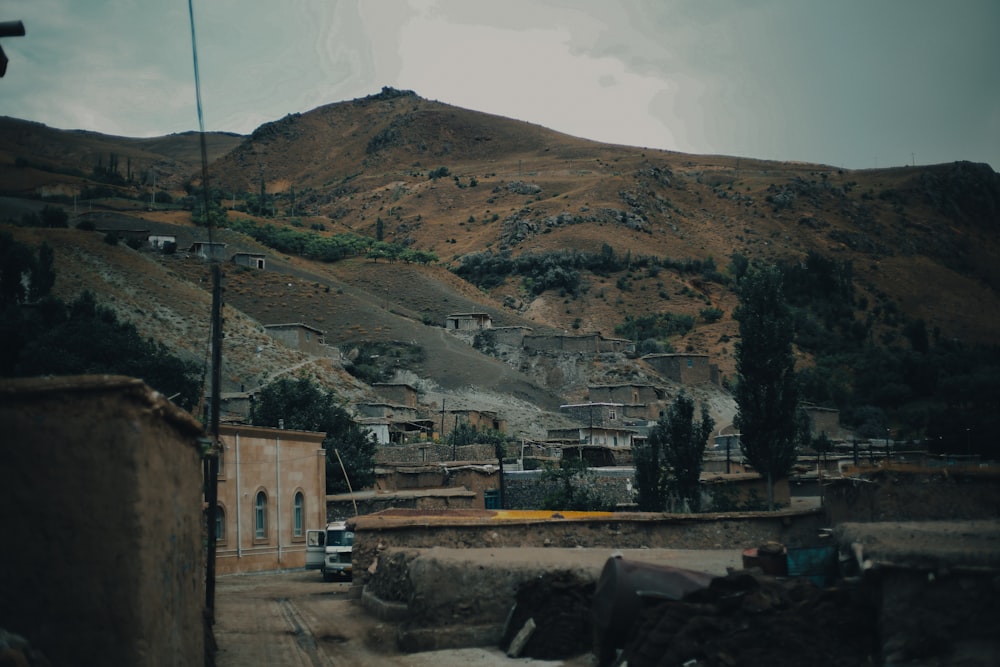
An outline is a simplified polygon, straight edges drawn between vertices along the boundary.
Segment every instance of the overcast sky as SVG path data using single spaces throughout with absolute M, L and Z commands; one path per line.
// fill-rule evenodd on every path
M 536 123 L 569 134 L 606 142 L 698 153 L 816 162 L 840 167 L 865 168 L 971 160 L 1000 169 L 1000 0 L 439 0 L 193 0 L 206 130 L 245 133 L 287 114 L 376 93 L 384 86 L 411 90 L 428 99 Z M 144 137 L 197 129 L 188 0 L 0 0 L 0 21 L 23 20 L 28 35 L 0 40 L 11 64 L 0 84 L 0 115 L 38 121 L 54 127 Z

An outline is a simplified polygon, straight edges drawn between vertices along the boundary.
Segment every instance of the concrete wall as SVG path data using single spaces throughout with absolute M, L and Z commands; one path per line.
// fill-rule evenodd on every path
M 241 425 L 222 424 L 219 429 L 224 448 L 220 469 L 218 489 L 219 508 L 224 512 L 225 526 L 224 535 L 217 543 L 216 572 L 222 574 L 303 567 L 305 563 L 305 530 L 326 527 L 326 493 L 324 433 L 287 430 Z M 266 534 L 262 539 L 255 534 L 255 500 L 261 490 L 266 498 Z M 295 534 L 295 495 L 301 492 L 303 501 L 301 533 Z
M 24 636 L 55 665 L 197 665 L 205 662 L 205 565 L 200 424 L 137 379 L 106 376 L 81 376 L 0 381 L 0 422 L 5 426 L 0 448 L 4 502 L 0 504 L 0 521 L 5 528 L 0 573 L 0 627 Z

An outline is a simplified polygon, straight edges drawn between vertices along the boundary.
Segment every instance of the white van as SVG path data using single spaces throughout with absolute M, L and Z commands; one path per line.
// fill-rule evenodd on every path
M 350 579 L 352 575 L 352 556 L 354 533 L 348 529 L 345 521 L 329 523 L 326 530 L 307 530 L 306 569 L 319 569 L 325 581 L 331 581 L 335 578 L 345 578 Z

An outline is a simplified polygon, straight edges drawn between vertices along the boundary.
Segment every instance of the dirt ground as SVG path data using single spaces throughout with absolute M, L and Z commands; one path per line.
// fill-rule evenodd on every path
M 474 648 L 404 654 L 395 649 L 395 627 L 369 616 L 357 602 L 349 598 L 350 583 L 325 583 L 318 572 L 298 570 L 286 572 L 220 577 L 217 582 L 214 632 L 217 646 L 216 663 L 217 667 L 245 667 L 255 665 L 267 665 L 275 667 L 332 665 L 357 667 L 492 667 L 515 665 L 589 667 L 597 664 L 591 656 L 581 656 L 570 661 L 543 661 L 528 659 L 510 659 L 498 648 Z

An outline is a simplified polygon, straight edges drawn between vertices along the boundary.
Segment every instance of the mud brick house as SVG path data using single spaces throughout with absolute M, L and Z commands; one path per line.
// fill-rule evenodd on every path
M 832 439 L 841 439 L 843 435 L 839 421 L 839 410 L 832 408 L 826 408 L 817 406 L 807 405 L 802 407 L 809 419 L 811 435 L 815 437 L 823 434 Z
M 710 363 L 708 354 L 685 354 L 661 353 L 645 355 L 641 358 L 652 366 L 657 372 L 666 378 L 678 383 L 688 385 L 711 382 L 718 383 L 718 369 Z
M 416 388 L 411 385 L 404 383 L 374 383 L 370 386 L 378 395 L 390 402 L 411 408 L 416 408 L 418 404 L 418 392 Z
M 281 324 L 270 324 L 264 325 L 265 332 L 270 336 L 289 347 L 316 356 L 326 356 L 329 350 L 324 341 L 325 332 L 302 323 L 285 323 Z
M 53 665 L 104 664 L 110 665 L 205 664 L 206 610 L 202 453 L 205 442 L 200 422 L 137 379 L 114 376 L 65 376 L 0 380 L 0 421 L 5 427 L 0 443 L 0 480 L 5 500 L 0 505 L 4 545 L 0 574 L 0 628 L 21 635 Z
M 588 398 L 595 403 L 621 403 L 623 416 L 636 419 L 657 420 L 666 408 L 669 402 L 666 390 L 652 385 L 638 384 L 592 386 L 588 387 Z
M 480 431 L 489 430 L 506 432 L 506 422 L 497 412 L 471 409 L 452 409 L 437 413 L 437 425 L 440 429 L 439 437 L 446 438 L 459 424 L 466 424 Z
M 266 256 L 261 253 L 237 252 L 231 258 L 231 262 L 236 265 L 261 270 L 266 269 Z
M 492 328 L 492 317 L 487 313 L 458 313 L 449 315 L 446 319 L 446 324 L 445 329 L 449 331 L 470 331 L 483 330 Z
M 433 430 L 434 424 L 433 420 L 421 417 L 416 407 L 382 402 L 356 403 L 354 407 L 358 416 L 354 421 L 375 436 L 378 444 L 404 444 L 413 440 L 423 439 L 429 436 Z
M 305 567 L 306 529 L 323 528 L 326 524 L 326 461 L 323 447 L 324 433 L 269 428 L 237 424 L 220 424 L 220 437 L 222 444 L 218 481 L 218 510 L 216 522 L 216 573 L 222 574 Z
M 216 260 L 225 260 L 225 249 L 227 244 L 219 242 L 196 241 L 188 248 L 187 252 L 191 255 L 207 260 L 215 259 Z

